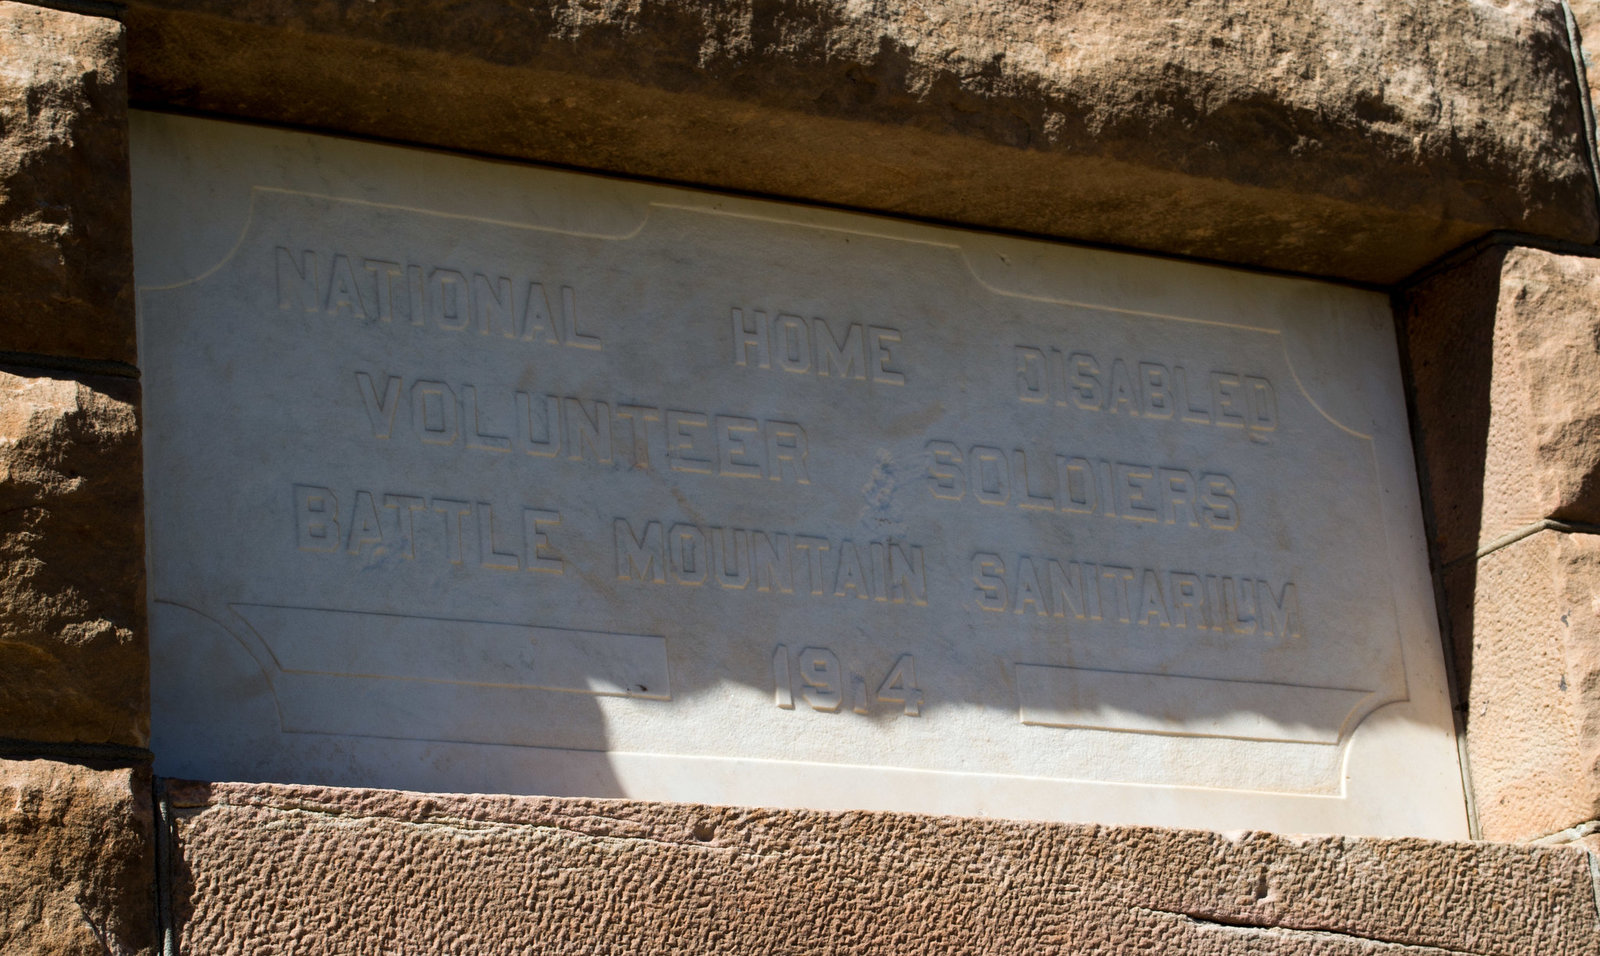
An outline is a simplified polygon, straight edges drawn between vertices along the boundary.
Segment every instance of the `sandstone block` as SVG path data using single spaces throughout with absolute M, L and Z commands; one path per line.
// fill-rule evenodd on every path
M 133 362 L 135 354 L 126 134 L 126 84 L 123 66 L 123 29 L 115 20 L 69 13 L 21 3 L 0 2 L 0 264 L 0 350 Z
M 1002 952 L 1260 954 L 1589 954 L 1600 946 L 1593 886 L 1585 853 L 1574 848 L 1282 836 L 1007 822 L 898 814 L 760 810 L 593 800 L 439 795 L 244 784 L 175 785 L 175 917 L 183 953 L 210 955 L 282 950 L 304 953 L 451 952 L 939 953 Z
M 1508 533 L 1545 518 L 1600 524 L 1600 391 L 1593 386 L 1600 377 L 1600 259 L 1560 255 L 1535 249 L 1495 247 L 1448 271 L 1429 278 L 1409 294 L 1406 322 L 1426 484 L 1434 515 L 1436 556 L 1443 562 L 1456 560 Z
M 97 770 L 45 760 L 0 761 L 0 950 L 12 956 L 86 956 L 151 954 L 155 951 L 154 841 L 148 774 L 132 770 Z
M 1492 4 L 1414 5 L 1381 0 L 1289 7 L 1277 2 L 977 3 L 864 4 L 835 0 L 730 5 L 699 0 L 599 5 L 303 4 L 217 0 L 134 0 L 126 9 L 134 100 L 945 220 L 1389 283 L 1488 229 L 1511 229 L 1592 242 L 1597 224 L 1580 95 L 1562 9 L 1532 0 Z
M 135 383 L 124 379 L 36 377 L 15 369 L 0 374 L 0 633 L 0 736 L 37 740 L 144 745 L 148 738 L 148 666 L 143 604 L 142 484 Z
M 1482 835 L 1487 839 L 1527 841 L 1600 817 L 1600 536 L 1542 532 L 1447 570 L 1445 582 L 1449 624 L 1457 648 L 1466 720 L 1468 763 Z

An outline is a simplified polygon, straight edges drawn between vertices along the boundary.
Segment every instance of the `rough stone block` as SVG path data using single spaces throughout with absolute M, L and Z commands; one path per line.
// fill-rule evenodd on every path
M 1449 622 L 1458 657 L 1463 705 L 1467 708 L 1467 756 L 1479 823 L 1485 839 L 1530 840 L 1600 817 L 1600 536 L 1541 532 L 1497 550 L 1474 562 L 1465 560 L 1446 571 L 1445 585 Z
M 1591 954 L 1600 946 L 1594 885 L 1581 849 L 1327 837 L 1298 840 L 1269 835 L 1006 822 L 897 814 L 759 810 L 592 800 L 439 795 L 244 784 L 174 785 L 175 917 L 182 952 L 199 956 L 279 951 L 302 953 L 454 952 L 935 953 L 1010 952 L 1252 954 Z
M 123 28 L 117 21 L 18 3 L 0 2 L 0 350 L 133 362 L 135 346 L 126 132 L 126 83 L 123 65 Z
M 1455 267 L 1427 279 L 1409 294 L 1406 327 L 1423 459 L 1423 476 L 1434 516 L 1436 557 L 1441 562 L 1454 561 L 1507 534 L 1545 518 L 1600 524 L 1600 391 L 1593 384 L 1600 379 L 1600 259 L 1561 255 L 1529 248 L 1494 247 Z
M 0 736 L 43 741 L 71 741 L 142 746 L 148 741 L 148 661 L 144 618 L 141 454 L 136 412 L 137 384 L 125 379 L 44 377 L 16 369 L 0 372 L 0 675 Z
M 1390 283 L 1488 229 L 1509 229 L 1592 242 L 1597 223 L 1580 94 L 1563 11 L 1548 2 L 1422 5 L 1376 0 L 1289 8 L 1278 2 L 972 3 L 864 4 L 838 0 L 730 4 L 697 0 L 618 4 L 282 3 L 271 0 L 134 0 L 126 10 L 134 100 L 985 226 Z
M 0 950 L 11 956 L 131 956 L 155 952 L 154 848 L 149 776 L 141 770 L 98 770 L 46 760 L 0 761 Z

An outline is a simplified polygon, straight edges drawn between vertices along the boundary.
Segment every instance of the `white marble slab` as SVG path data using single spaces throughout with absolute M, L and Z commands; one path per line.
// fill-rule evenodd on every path
M 154 747 L 161 774 L 424 789 L 567 794 L 1263 829 L 1465 837 L 1465 819 L 1390 314 L 1384 296 L 1350 288 L 210 121 L 136 113 L 132 127 L 150 558 Z

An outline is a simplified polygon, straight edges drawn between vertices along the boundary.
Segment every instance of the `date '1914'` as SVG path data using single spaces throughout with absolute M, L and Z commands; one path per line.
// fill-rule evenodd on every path
M 870 715 L 877 703 L 899 704 L 905 716 L 920 716 L 924 699 L 922 690 L 917 686 L 914 660 L 911 654 L 901 655 L 878 685 L 875 693 L 868 697 L 866 677 L 858 673 L 849 674 L 847 699 L 846 674 L 837 655 L 828 648 L 808 647 L 799 652 L 792 664 L 789 649 L 781 644 L 774 649 L 773 672 L 776 705 L 781 709 L 794 710 L 796 696 L 814 710 L 827 713 L 838 713 L 848 701 L 854 713 Z

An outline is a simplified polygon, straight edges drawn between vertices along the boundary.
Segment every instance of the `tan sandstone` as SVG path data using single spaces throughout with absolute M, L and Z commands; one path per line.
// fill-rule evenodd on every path
M 1600 259 L 1562 255 L 1529 248 L 1495 247 L 1426 280 L 1410 293 L 1405 318 L 1426 489 L 1435 520 L 1435 556 L 1442 564 L 1454 561 L 1545 518 L 1600 525 L 1600 387 Z
M 68 13 L 20 3 L 0 2 L 0 350 L 132 363 L 135 353 L 126 133 L 126 84 L 123 66 L 123 29 L 115 20 Z
M 48 760 L 0 760 L 0 951 L 10 956 L 133 956 L 155 952 L 154 848 L 149 775 L 141 770 L 97 770 Z
M 148 741 L 148 655 L 144 620 L 141 457 L 136 409 L 137 383 L 117 378 L 67 378 L 0 370 L 0 675 L 0 737 L 142 746 Z
M 1480 828 L 1485 839 L 1524 840 L 1542 837 L 1600 817 L 1600 536 L 1544 531 L 1446 571 L 1444 578 L 1450 630 L 1457 644 L 1462 703 L 1466 709 L 1467 754 Z
M 1600 926 L 1587 855 L 1580 849 L 1328 837 L 1322 838 L 1007 822 L 898 814 L 760 810 L 592 800 L 436 795 L 245 784 L 173 785 L 176 931 L 185 954 L 461 952 L 550 953 L 1150 953 L 1360 956 L 1451 953 L 1587 956 L 1600 948 Z
M 1596 239 L 1596 201 L 1583 128 L 1582 99 L 1561 7 L 1543 2 L 1416 4 L 1379 0 L 1140 1 L 862 3 L 840 0 L 721 3 L 704 0 L 524 5 L 281 3 L 274 0 L 133 0 L 126 8 L 134 101 L 930 218 L 1388 283 L 1489 229 L 1513 229 L 1582 242 Z

